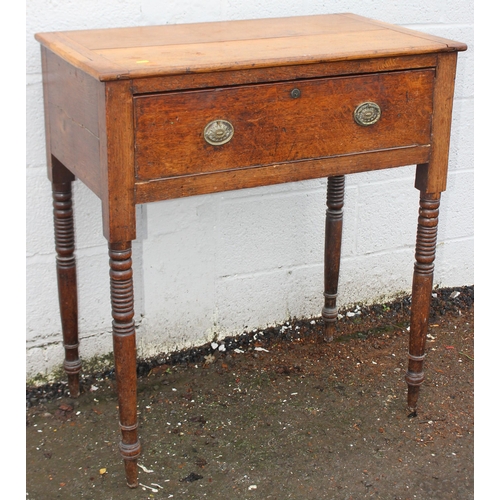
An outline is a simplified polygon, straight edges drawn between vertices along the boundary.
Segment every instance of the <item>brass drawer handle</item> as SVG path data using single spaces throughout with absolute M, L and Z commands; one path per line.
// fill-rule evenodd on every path
M 364 102 L 357 107 L 354 112 L 354 119 L 357 124 L 363 126 L 369 126 L 374 124 L 380 119 L 381 115 L 381 109 L 376 103 L 372 102 Z
M 207 124 L 204 130 L 204 138 L 206 142 L 212 145 L 217 146 L 223 145 L 231 140 L 234 134 L 234 128 L 230 122 L 225 120 L 214 120 Z

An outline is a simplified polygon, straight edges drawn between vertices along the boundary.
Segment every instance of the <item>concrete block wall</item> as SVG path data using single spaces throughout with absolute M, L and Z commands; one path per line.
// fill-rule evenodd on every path
M 326 180 L 303 182 L 167 201 L 137 207 L 138 236 L 133 246 L 135 305 L 139 356 L 201 344 L 213 338 L 285 321 L 290 317 L 319 316 L 322 305 L 322 269 Z M 465 42 L 470 50 L 459 54 L 448 189 L 442 199 L 435 281 L 440 287 L 473 284 L 473 3 L 469 0 L 403 0 L 399 2 L 365 1 L 361 2 L 310 0 L 305 1 L 183 0 L 28 0 L 26 7 L 27 86 L 26 225 L 26 328 L 27 377 L 48 373 L 60 366 L 63 358 L 55 273 L 50 184 L 46 176 L 41 74 L 39 48 L 33 37 L 35 32 L 302 15 L 348 11 Z M 340 281 L 340 305 L 375 301 L 410 291 L 419 193 L 413 187 L 414 165 L 393 170 L 352 175 L 347 178 L 342 263 Z M 112 350 L 107 245 L 102 233 L 100 200 L 78 181 L 74 186 L 80 320 L 81 353 L 83 358 L 108 353 Z

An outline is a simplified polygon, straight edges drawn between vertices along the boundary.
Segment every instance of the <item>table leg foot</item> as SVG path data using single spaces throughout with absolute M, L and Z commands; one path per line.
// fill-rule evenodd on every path
M 120 450 L 123 456 L 127 455 L 127 458 L 124 458 L 124 464 L 127 487 L 132 488 L 137 488 L 139 484 L 138 481 L 138 457 L 140 453 L 140 446 L 138 442 L 137 446 L 131 449 L 131 447 L 127 447 L 122 443 L 120 443 Z M 130 454 L 136 457 L 135 458 L 131 458 Z
M 77 295 L 76 262 L 74 254 L 74 224 L 72 202 L 72 182 L 52 183 L 54 228 L 56 253 L 57 280 L 58 286 L 60 311 L 64 346 L 65 352 L 64 369 L 68 377 L 69 392 L 72 397 L 76 397 L 80 395 L 79 373 L 82 366 L 78 351 L 78 318 Z
M 322 310 L 322 316 L 324 323 L 324 340 L 329 343 L 333 340 L 335 333 L 335 326 L 337 318 L 337 297 L 341 250 L 343 215 L 343 209 L 345 185 L 345 176 L 328 177 L 327 194 L 327 206 L 325 228 L 324 280 L 324 306 Z
M 405 379 L 408 385 L 408 406 L 411 412 L 416 414 L 417 404 L 420 387 L 424 380 L 423 366 L 425 355 L 425 346 L 429 323 L 430 308 L 433 279 L 434 263 L 436 248 L 440 194 L 429 194 L 421 193 L 417 233 L 414 272 L 413 279 L 409 347 L 408 359 L 409 357 L 408 369 Z
M 410 413 L 410 415 L 416 415 L 417 413 L 417 401 L 418 399 L 420 386 L 418 386 L 408 385 L 408 389 L 407 408 Z

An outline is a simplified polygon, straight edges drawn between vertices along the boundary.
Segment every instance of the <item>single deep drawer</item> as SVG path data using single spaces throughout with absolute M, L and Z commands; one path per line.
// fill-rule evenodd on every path
M 135 97 L 135 150 L 136 176 L 138 180 L 148 180 L 296 161 L 418 145 L 430 144 L 434 69 L 425 69 L 367 75 L 316 79 L 139 96 Z

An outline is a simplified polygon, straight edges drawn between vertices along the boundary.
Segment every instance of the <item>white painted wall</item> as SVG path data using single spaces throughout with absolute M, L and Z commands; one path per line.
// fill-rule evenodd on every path
M 293 316 L 319 316 L 322 305 L 322 266 L 326 182 L 317 180 L 155 203 L 137 208 L 138 237 L 134 244 L 134 272 L 139 354 L 145 356 L 158 352 L 203 343 L 217 334 L 222 336 L 279 322 Z M 435 283 L 443 287 L 473 284 L 473 4 L 471 0 L 402 0 L 397 2 L 371 1 L 279 0 L 211 0 L 28 0 L 26 13 L 27 81 L 27 154 L 26 158 L 27 208 L 26 278 L 27 376 L 49 372 L 61 364 L 63 357 L 55 275 L 50 184 L 46 176 L 41 73 L 38 43 L 32 38 L 35 32 L 77 29 L 180 23 L 341 12 L 351 12 L 465 42 L 470 50 L 459 54 L 448 188 L 442 197 Z M 340 306 L 360 301 L 372 302 L 411 288 L 418 193 L 413 187 L 414 166 L 347 177 L 342 264 L 340 282 Z M 102 234 L 99 200 L 79 181 L 74 185 L 79 289 L 81 352 L 84 358 L 111 351 L 107 244 Z

